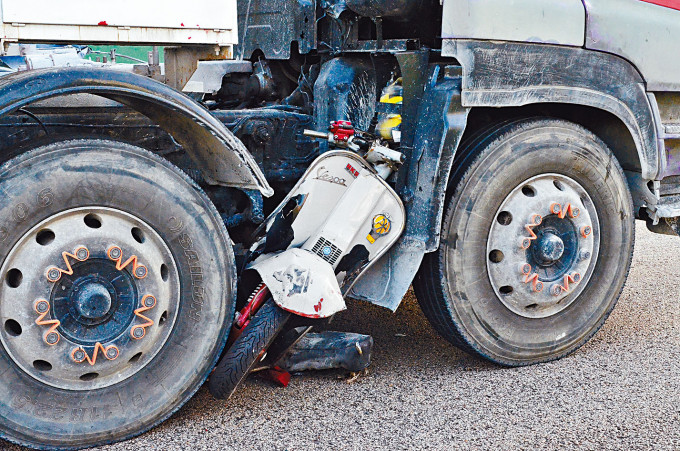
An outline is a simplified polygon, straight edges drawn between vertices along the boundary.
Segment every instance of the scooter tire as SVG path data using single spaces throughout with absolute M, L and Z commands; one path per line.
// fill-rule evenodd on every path
M 285 325 L 291 314 L 277 306 L 270 297 L 263 305 L 233 344 L 222 357 L 209 379 L 208 384 L 209 390 L 214 397 L 220 399 L 228 399 L 245 379 L 261 358 Z

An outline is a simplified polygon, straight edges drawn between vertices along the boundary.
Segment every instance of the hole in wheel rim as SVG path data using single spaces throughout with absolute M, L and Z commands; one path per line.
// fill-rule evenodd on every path
M 160 268 L 160 272 L 162 280 L 167 282 L 169 277 L 169 270 L 167 265 L 166 264 L 162 264 Z
M 87 214 L 84 218 L 84 221 L 87 226 L 94 229 L 100 228 L 102 226 L 102 222 L 100 217 L 94 214 L 90 213 L 91 214 Z
M 514 290 L 513 287 L 509 286 L 502 286 L 499 288 L 499 292 L 504 295 L 508 295 L 512 293 L 513 293 Z
M 85 381 L 91 381 L 95 379 L 99 376 L 99 373 L 93 372 L 89 373 L 87 373 L 80 376 L 80 380 Z
M 165 310 L 161 315 L 158 322 L 159 326 L 163 325 L 167 320 L 168 314 L 167 310 L 166 312 Z
M 142 352 L 139 352 L 137 353 L 129 359 L 129 363 L 135 363 L 138 361 L 139 361 L 143 354 Z
M 52 370 L 52 366 L 49 362 L 42 360 L 36 360 L 33 362 L 33 366 L 36 370 L 44 372 Z
M 141 229 L 137 227 L 133 227 L 131 230 L 131 233 L 133 237 L 137 242 L 141 244 L 145 242 L 145 237 Z
M 6 321 L 5 322 L 5 329 L 7 333 L 11 336 L 16 337 L 22 334 L 22 327 L 16 320 L 10 319 Z
M 489 255 L 489 258 L 491 262 L 495 263 L 499 263 L 503 261 L 504 257 L 504 256 L 503 252 L 497 249 L 496 250 L 492 250 Z
M 513 219 L 511 212 L 503 211 L 497 215 L 497 222 L 502 225 L 505 226 L 510 225 Z
M 6 277 L 6 281 L 9 286 L 13 288 L 18 288 L 21 284 L 23 279 L 23 275 L 21 271 L 16 268 L 12 268 L 7 272 Z
M 534 309 L 538 308 L 538 304 L 535 303 L 533 304 L 528 305 L 524 308 L 527 310 L 536 310 Z
M 40 231 L 39 231 L 37 235 L 36 236 L 36 242 L 42 246 L 46 246 L 55 240 L 55 236 L 54 232 L 48 229 L 44 229 Z
M 553 185 L 560 191 L 564 191 L 564 187 L 562 183 L 558 180 L 553 180 Z
M 528 185 L 527 185 L 523 187 L 522 186 L 521 192 L 527 197 L 535 197 L 536 195 L 536 191 L 532 186 Z

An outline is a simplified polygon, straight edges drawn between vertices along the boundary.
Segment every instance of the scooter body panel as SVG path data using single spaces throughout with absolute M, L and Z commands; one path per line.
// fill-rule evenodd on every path
M 277 240 L 287 237 L 290 241 L 286 248 L 260 255 L 250 266 L 258 272 L 269 287 L 276 303 L 286 310 L 308 317 L 327 317 L 345 308 L 344 300 L 341 309 L 334 296 L 337 291 L 341 300 L 361 274 L 396 242 L 405 227 L 405 210 L 399 197 L 365 160 L 355 153 L 346 151 L 332 151 L 324 154 L 315 160 L 294 188 L 267 220 L 267 240 Z M 289 279 L 300 279 L 302 269 L 309 269 L 310 277 L 316 280 L 326 280 L 328 275 L 332 275 L 334 289 L 325 286 L 319 291 L 288 294 L 290 287 L 274 277 L 275 273 L 287 272 L 290 266 L 294 274 L 284 275 Z M 318 311 L 313 308 L 324 298 Z
M 325 318 L 344 310 L 346 306 L 332 267 L 318 256 L 306 250 L 297 248 L 292 248 L 258 262 L 251 267 L 260 274 L 263 281 L 267 286 L 276 304 L 283 309 L 298 315 L 310 318 Z

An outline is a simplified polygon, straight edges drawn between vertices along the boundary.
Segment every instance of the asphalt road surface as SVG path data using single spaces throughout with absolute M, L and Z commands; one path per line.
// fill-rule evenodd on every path
M 337 329 L 372 334 L 376 345 L 369 373 L 353 383 L 346 383 L 339 372 L 327 371 L 294 376 L 288 389 L 277 388 L 252 376 L 239 393 L 227 402 L 213 400 L 205 388 L 165 424 L 133 440 L 99 449 L 120 450 L 315 449 L 602 449 L 680 449 L 680 327 L 678 305 L 680 286 L 680 238 L 651 234 L 639 222 L 635 255 L 628 283 L 614 312 L 599 333 L 577 352 L 557 362 L 516 369 L 501 368 L 461 352 L 434 334 L 410 292 L 396 314 L 356 302 L 335 322 Z M 0 442 L 14 451 L 20 448 Z

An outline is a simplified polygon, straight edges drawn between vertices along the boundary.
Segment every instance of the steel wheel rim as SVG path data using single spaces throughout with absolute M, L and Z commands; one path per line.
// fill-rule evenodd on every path
M 527 318 L 545 318 L 559 314 L 576 300 L 589 281 L 598 257 L 600 234 L 598 218 L 592 199 L 581 185 L 569 177 L 559 174 L 543 174 L 529 179 L 519 185 L 506 197 L 494 216 L 487 241 L 486 256 L 488 277 L 496 296 L 502 304 L 514 313 Z
M 3 322 L 0 332 L 0 340 L 12 360 L 26 373 L 38 381 L 57 388 L 72 390 L 89 390 L 106 387 L 130 378 L 144 368 L 164 346 L 173 328 L 179 307 L 179 276 L 176 263 L 167 245 L 154 229 L 141 219 L 119 210 L 101 207 L 84 207 L 58 213 L 44 220 L 22 236 L 8 253 L 0 271 L 0 316 Z

